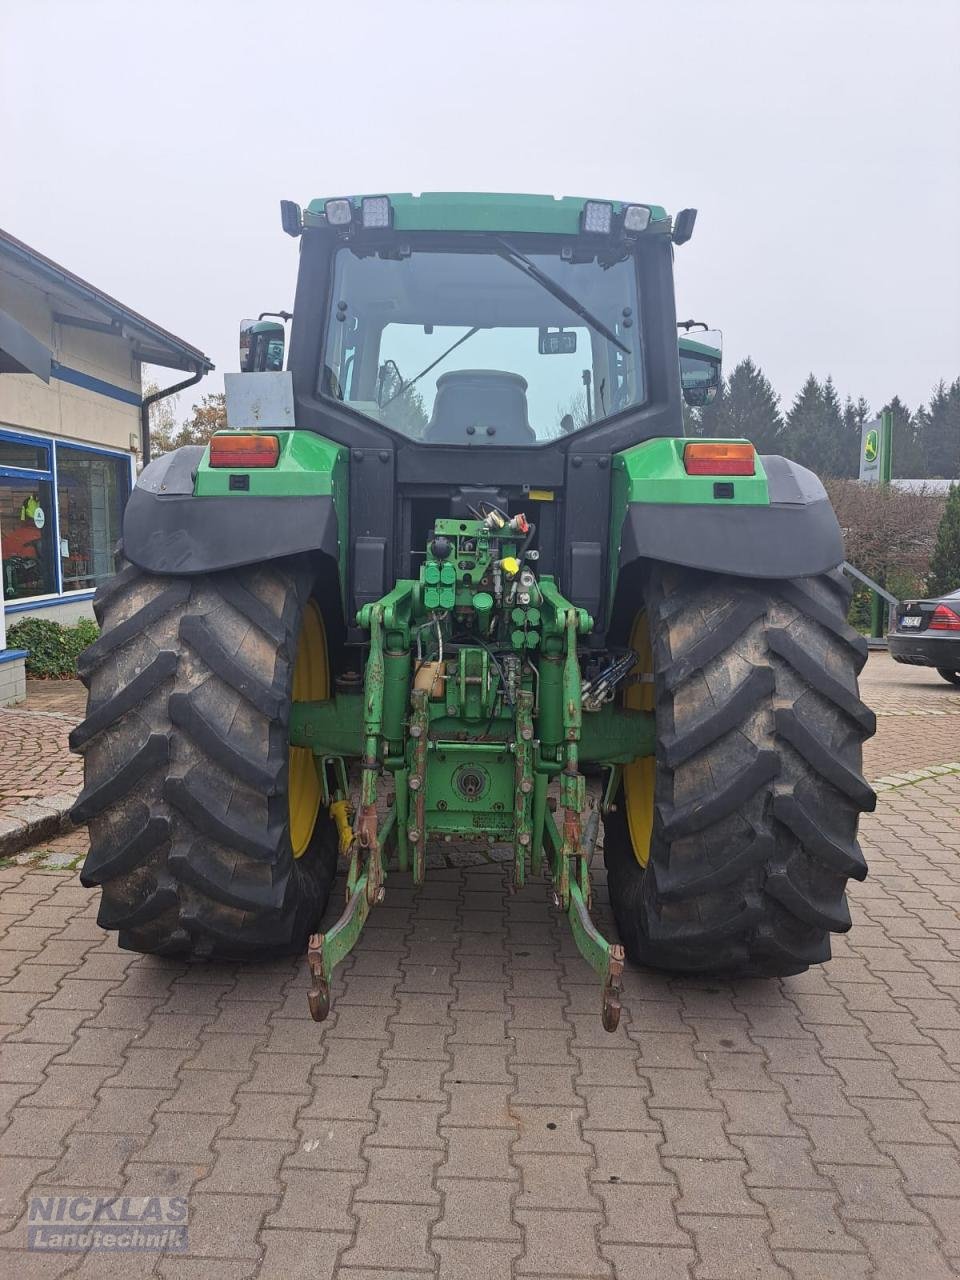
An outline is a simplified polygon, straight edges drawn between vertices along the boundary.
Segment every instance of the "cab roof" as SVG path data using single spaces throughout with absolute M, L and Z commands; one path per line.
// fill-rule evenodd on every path
M 400 231 L 477 231 L 576 234 L 580 231 L 583 209 L 589 198 L 527 194 L 450 192 L 396 193 L 364 193 L 388 196 L 393 212 L 393 228 Z M 650 209 L 649 231 L 670 232 L 671 221 L 664 207 L 641 201 L 599 201 L 611 204 L 617 214 L 628 204 L 643 204 Z M 304 211 L 305 226 L 321 224 L 324 220 L 324 205 L 330 196 L 312 200 Z M 363 195 L 347 197 L 359 208 Z

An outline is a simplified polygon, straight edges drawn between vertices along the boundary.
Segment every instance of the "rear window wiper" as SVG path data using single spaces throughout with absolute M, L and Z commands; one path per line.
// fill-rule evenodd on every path
M 621 342 L 607 325 L 592 313 L 578 299 L 545 273 L 528 258 L 500 237 L 493 237 L 502 248 L 497 252 L 503 259 L 534 280 L 559 301 L 565 305 L 628 357 L 631 353 L 628 347 Z

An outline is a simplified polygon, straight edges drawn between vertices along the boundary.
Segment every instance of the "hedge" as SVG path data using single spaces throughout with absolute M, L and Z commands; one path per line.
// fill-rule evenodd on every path
M 32 677 L 54 679 L 77 678 L 76 664 L 79 654 L 97 639 L 100 630 L 92 619 L 81 619 L 74 625 L 66 626 L 53 621 L 28 616 L 7 629 L 7 644 L 9 648 L 25 649 L 28 653 L 25 664 L 27 674 Z

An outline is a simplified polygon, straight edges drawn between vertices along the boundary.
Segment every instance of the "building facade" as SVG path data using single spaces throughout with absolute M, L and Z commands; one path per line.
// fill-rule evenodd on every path
M 22 697 L 24 654 L 6 646 L 5 631 L 21 617 L 33 615 L 67 623 L 92 614 L 91 600 L 97 585 L 112 574 L 123 508 L 135 478 L 141 447 L 143 414 L 142 365 L 159 365 L 191 374 L 179 387 L 195 382 L 213 367 L 207 356 L 8 234 L 0 230 L 0 581 L 4 595 L 0 631 L 0 706 Z

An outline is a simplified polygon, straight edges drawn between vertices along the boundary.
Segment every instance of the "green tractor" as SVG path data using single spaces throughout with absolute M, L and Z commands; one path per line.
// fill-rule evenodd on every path
M 312 1014 L 326 1017 L 331 973 L 354 945 L 395 869 L 423 882 L 431 846 L 480 839 L 508 864 L 513 888 L 545 873 L 581 953 L 598 974 L 603 1026 L 617 1027 L 623 960 L 683 973 L 791 975 L 830 957 L 829 933 L 850 928 L 845 882 L 866 875 L 856 824 L 875 799 L 861 772 L 861 743 L 876 727 L 856 687 L 867 645 L 848 624 L 841 532 L 818 478 L 741 440 L 683 439 L 682 402 L 708 404 L 720 382 L 719 338 L 675 317 L 672 254 L 692 234 L 695 210 L 671 218 L 658 205 L 518 195 L 422 194 L 282 202 L 283 229 L 301 240 L 295 311 L 243 324 L 240 373 L 226 376 L 229 429 L 148 463 L 126 508 L 120 569 L 94 599 L 102 634 L 81 660 L 89 708 L 71 743 L 85 758 L 85 786 L 73 814 L 91 830 L 82 883 L 101 887 L 100 922 L 128 949 L 193 959 L 252 958 L 308 950 Z M 622 946 L 605 941 L 590 918 L 590 870 L 602 827 L 610 898 Z M 340 859 L 345 867 L 346 909 L 327 933 L 317 933 Z

